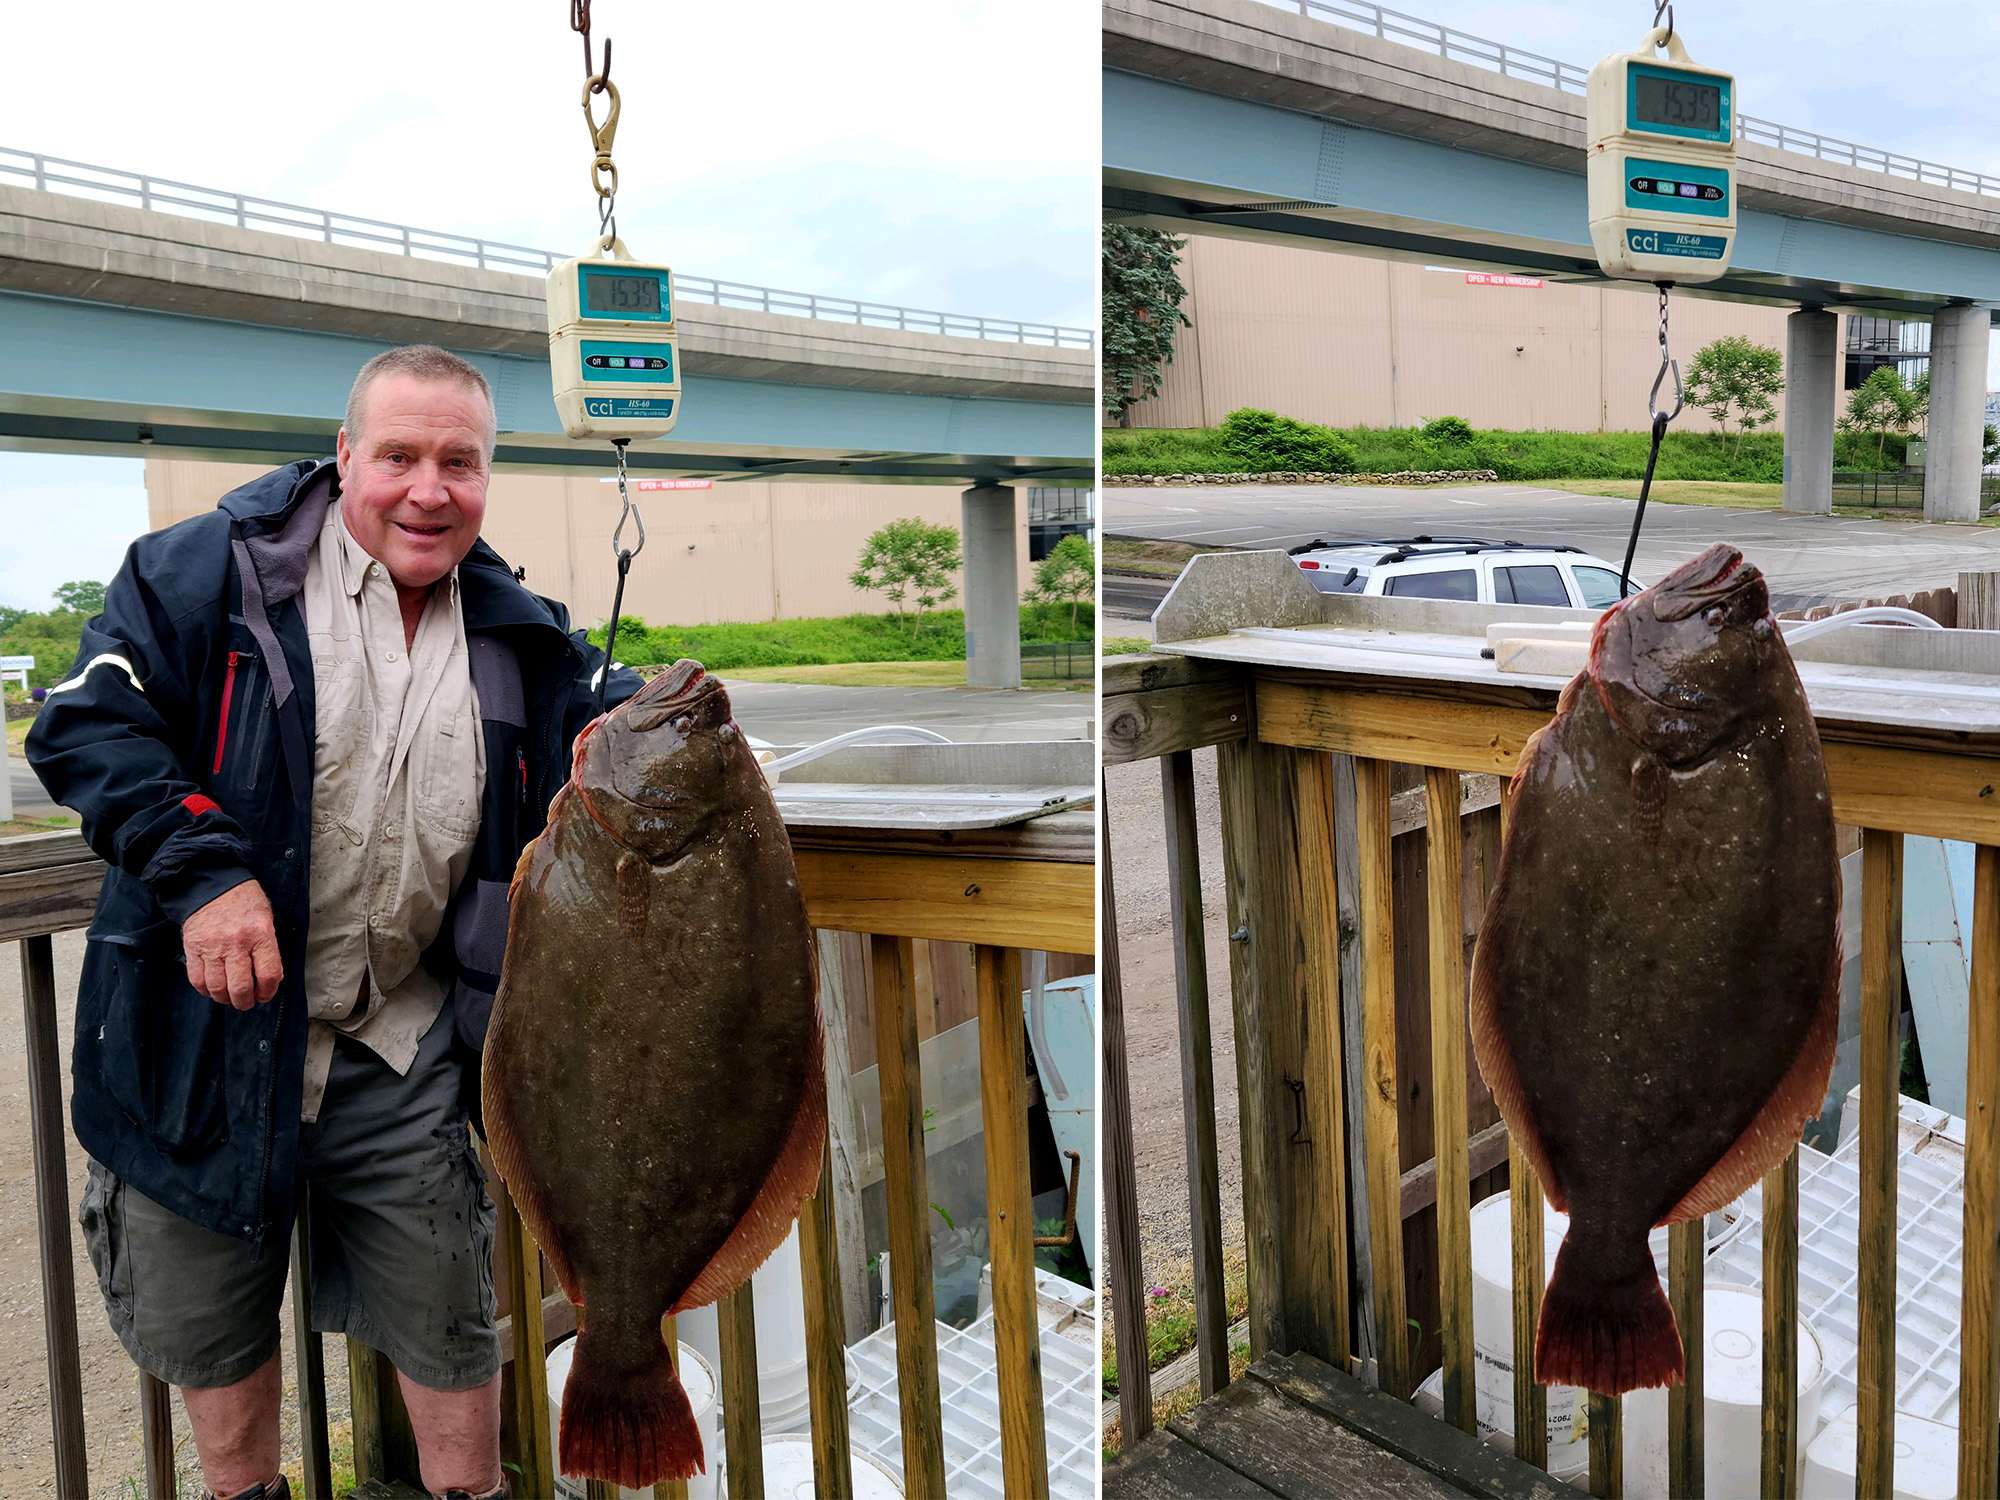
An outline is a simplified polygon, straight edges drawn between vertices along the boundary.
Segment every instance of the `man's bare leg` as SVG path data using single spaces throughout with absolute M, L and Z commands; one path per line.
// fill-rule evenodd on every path
M 208 1491 L 219 1497 L 231 1497 L 277 1478 L 280 1471 L 280 1432 L 281 1370 L 279 1354 L 274 1354 L 262 1367 L 233 1385 L 210 1388 L 181 1388 Z
M 456 1488 L 476 1497 L 494 1492 L 502 1482 L 499 1448 L 501 1377 L 497 1374 L 486 1383 L 466 1391 L 444 1392 L 421 1386 L 399 1371 L 400 1387 L 418 1446 L 421 1475 L 425 1488 L 437 1496 Z

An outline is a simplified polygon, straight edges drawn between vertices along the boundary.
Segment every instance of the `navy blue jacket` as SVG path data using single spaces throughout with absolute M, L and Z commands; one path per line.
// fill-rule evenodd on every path
M 300 594 L 309 550 L 338 491 L 332 463 L 302 461 L 275 470 L 224 497 L 217 510 L 138 539 L 108 590 L 104 611 L 87 625 L 70 679 L 51 691 L 27 739 L 27 756 L 54 799 L 79 813 L 87 841 L 109 864 L 87 943 L 76 1016 L 72 1122 L 86 1151 L 154 1201 L 222 1233 L 282 1248 L 292 1219 L 307 1026 L 302 980 L 308 914 L 315 687 Z M 475 1062 L 505 943 L 506 888 L 520 851 L 545 825 L 547 803 L 569 775 L 571 742 L 594 714 L 601 653 L 570 629 L 566 609 L 525 589 L 483 541 L 460 563 L 460 595 L 488 756 L 480 827 L 468 874 L 424 963 L 448 985 L 462 1046 Z M 194 990 L 186 975 L 180 925 L 209 900 L 254 877 L 272 904 L 285 979 L 274 1000 L 241 1013 Z M 609 699 L 615 706 L 639 687 L 636 676 L 614 672 Z

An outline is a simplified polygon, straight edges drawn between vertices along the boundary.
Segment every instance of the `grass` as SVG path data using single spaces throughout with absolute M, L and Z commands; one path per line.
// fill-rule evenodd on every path
M 1163 1281 L 1149 1289 L 1146 1316 L 1149 1368 L 1155 1372 L 1196 1346 L 1197 1329 L 1191 1265 L 1183 1265 L 1163 1274 Z M 1247 1264 L 1242 1246 L 1225 1248 L 1223 1262 L 1225 1321 L 1231 1324 L 1247 1313 Z M 1101 1324 L 1101 1345 L 1103 1394 L 1107 1400 L 1118 1393 L 1118 1366 L 1115 1339 L 1116 1309 L 1109 1309 Z
M 1153 1426 L 1157 1428 L 1193 1409 L 1202 1400 L 1200 1383 L 1197 1379 L 1154 1401 L 1152 1418 Z M 1107 1464 L 1115 1460 L 1122 1451 L 1122 1417 L 1112 1416 L 1105 1422 L 1102 1436 L 1103 1458 Z M 1230 1360 L 1231 1381 L 1241 1378 L 1252 1361 L 1250 1349 L 1232 1348 Z
M 727 671 L 725 675 L 732 680 L 850 686 L 964 686 L 967 668 L 963 660 L 927 661 L 842 662 L 829 664 L 746 668 Z
M 1356 447 L 1358 473 L 1491 469 L 1504 481 L 1538 483 L 1559 480 L 1640 480 L 1643 476 L 1650 440 L 1649 432 L 1570 433 L 1493 430 L 1475 432 L 1470 443 L 1441 443 L 1424 437 L 1420 428 L 1334 428 Z M 1783 434 L 1763 431 L 1741 437 L 1682 430 L 1667 433 L 1656 474 L 1659 479 L 1764 484 L 1782 481 Z M 1103 435 L 1103 466 L 1105 474 L 1246 473 L 1253 467 L 1221 447 L 1218 429 L 1107 429 Z M 1873 470 L 1901 466 L 1905 440 L 1889 437 L 1879 459 L 1873 435 L 1837 433 L 1835 467 Z
M 683 656 L 698 660 L 711 671 L 736 674 L 747 668 L 894 662 L 963 662 L 966 653 L 963 613 L 959 609 L 926 613 L 919 627 L 914 620 L 899 621 L 893 613 L 699 625 L 650 625 L 635 617 L 621 619 L 616 653 L 620 660 L 635 666 L 669 663 Z M 1022 605 L 1020 612 L 1022 641 L 1087 641 L 1095 631 L 1092 605 L 1077 606 L 1073 627 L 1069 605 Z M 596 644 L 604 644 L 602 625 L 589 633 Z
M 1153 642 L 1144 638 L 1132 637 L 1107 637 L 1100 642 L 1100 655 L 1107 656 L 1138 654 L 1144 654 L 1151 651 Z
M 0 821 L 0 837 L 11 837 L 75 829 L 80 826 L 79 818 L 64 814 L 45 819 L 17 818 L 11 821 Z
M 1232 550 L 1228 548 L 1201 546 L 1171 541 L 1115 537 L 1105 537 L 1099 554 L 1103 568 L 1150 574 L 1169 579 L 1177 577 L 1191 558 L 1199 554 Z
M 1655 480 L 1648 499 L 1665 503 L 1704 505 L 1744 509 L 1775 510 L 1781 508 L 1782 484 L 1764 483 L 1669 480 Z M 1546 487 L 1576 493 L 1636 500 L 1641 484 L 1640 480 L 1553 480 L 1544 482 Z

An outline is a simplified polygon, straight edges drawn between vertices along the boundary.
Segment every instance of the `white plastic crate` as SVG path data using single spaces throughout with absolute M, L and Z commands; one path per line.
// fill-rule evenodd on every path
M 1093 1293 L 1037 1269 L 1044 1414 L 1051 1500 L 1095 1500 L 1100 1454 L 1097 1418 L 1100 1390 Z M 989 1309 L 964 1331 L 936 1323 L 947 1494 L 950 1500 L 1004 1500 L 993 1319 Z M 902 1473 L 901 1430 L 894 1326 L 886 1325 L 848 1349 L 850 1436 L 853 1446 Z

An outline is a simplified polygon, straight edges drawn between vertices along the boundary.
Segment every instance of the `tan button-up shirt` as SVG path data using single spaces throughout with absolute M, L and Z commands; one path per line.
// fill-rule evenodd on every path
M 403 1074 L 444 1001 L 443 987 L 418 960 L 438 934 L 452 893 L 467 870 L 478 828 L 486 756 L 465 637 L 456 570 L 433 589 L 411 645 L 407 646 L 396 590 L 386 570 L 352 539 L 335 502 L 309 556 L 302 597 L 314 671 L 316 736 L 312 806 L 311 898 L 304 973 L 310 1021 L 302 1117 L 317 1119 L 338 1031 L 363 1042 Z

